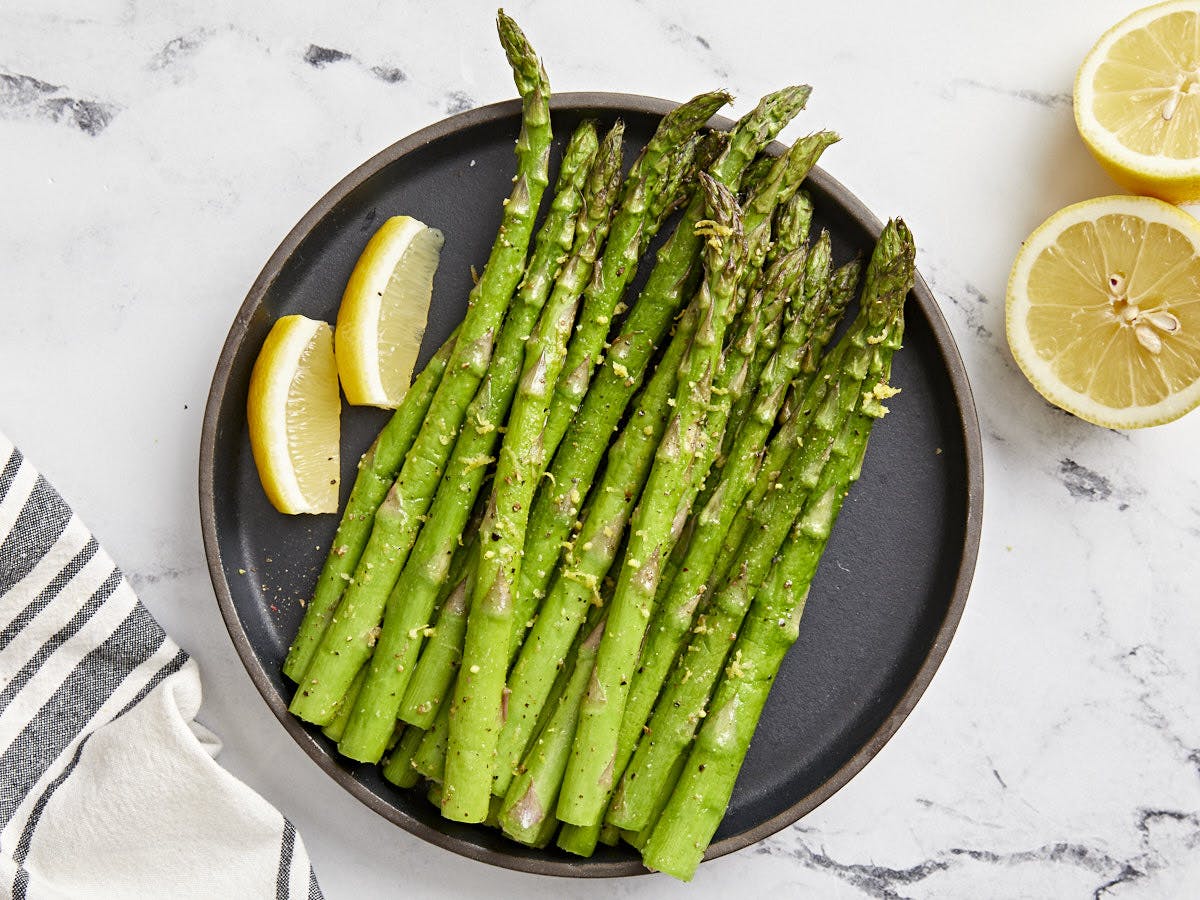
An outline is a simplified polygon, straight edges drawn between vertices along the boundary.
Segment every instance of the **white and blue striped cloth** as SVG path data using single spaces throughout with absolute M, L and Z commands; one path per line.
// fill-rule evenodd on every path
M 18 898 L 155 897 L 321 898 L 306 852 L 290 821 L 214 761 L 220 741 L 193 720 L 202 699 L 197 665 L 166 634 L 140 602 L 118 568 L 55 490 L 0 432 L 0 895 Z

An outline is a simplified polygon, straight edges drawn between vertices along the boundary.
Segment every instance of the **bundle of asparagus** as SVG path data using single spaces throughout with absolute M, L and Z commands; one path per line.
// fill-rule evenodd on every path
M 872 421 L 884 414 L 891 357 L 901 341 L 904 302 L 913 278 L 913 240 L 901 222 L 888 223 L 863 274 L 857 259 L 835 268 L 828 232 L 810 236 L 813 209 L 802 182 L 836 135 L 819 131 L 777 158 L 760 154 L 804 105 L 811 89 L 798 85 L 768 95 L 727 134 L 704 132 L 706 121 L 731 98 L 722 92 L 703 93 L 667 115 L 622 180 L 622 123 L 601 138 L 593 121 L 581 124 L 566 143 L 549 210 L 534 235 L 552 148 L 547 74 L 520 29 L 501 11 L 497 27 L 523 101 L 516 174 L 497 238 L 460 326 L 423 371 L 363 459 L 336 537 L 283 670 L 298 685 L 290 710 L 323 730 L 351 760 L 384 764 L 384 777 L 403 789 L 427 779 L 426 793 L 448 819 L 493 824 L 517 842 L 590 854 L 598 841 L 628 840 L 651 867 L 690 879 L 720 821 L 771 683 L 795 636 L 810 582 L 844 496 L 860 470 Z M 636 299 L 625 296 L 653 236 L 683 208 Z M 839 344 L 825 353 L 843 312 L 858 296 L 859 312 Z

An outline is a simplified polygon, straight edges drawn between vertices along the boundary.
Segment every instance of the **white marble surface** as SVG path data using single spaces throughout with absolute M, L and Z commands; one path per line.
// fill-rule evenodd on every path
M 1019 4 L 913 2 L 716 4 L 708 2 L 516 3 L 510 8 L 543 51 L 557 90 L 611 89 L 680 99 L 719 85 L 739 96 L 738 113 L 769 89 L 804 79 L 816 87 L 809 110 L 788 134 L 827 125 L 845 136 L 823 163 L 881 215 L 903 214 L 920 240 L 920 265 L 947 313 L 973 379 L 985 442 L 988 508 L 976 583 L 956 640 L 932 687 L 896 737 L 856 780 L 802 822 L 763 844 L 704 867 L 690 889 L 659 876 L 585 885 L 504 872 L 452 856 L 391 827 L 325 778 L 270 716 L 234 655 L 204 570 L 195 490 L 200 421 L 213 365 L 232 316 L 259 268 L 300 215 L 345 172 L 392 141 L 451 112 L 513 94 L 492 30 L 490 3 L 194 4 L 168 0 L 5 0 L 0 22 L 0 424 L 75 504 L 166 627 L 201 663 L 207 697 L 201 718 L 226 740 L 221 761 L 284 810 L 303 831 L 327 896 L 524 896 L 1109 897 L 1193 897 L 1200 886 L 1200 522 L 1200 416 L 1143 433 L 1117 435 L 1049 409 L 1019 375 L 1003 342 L 1003 285 L 1018 242 L 1054 208 L 1113 190 L 1074 134 L 1069 93 L 1075 67 L 1095 37 L 1132 7 L 1121 0 Z

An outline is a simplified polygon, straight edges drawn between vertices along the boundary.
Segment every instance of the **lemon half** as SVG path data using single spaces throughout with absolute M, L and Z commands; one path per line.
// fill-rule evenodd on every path
M 343 389 L 350 404 L 397 408 L 408 389 L 425 330 L 432 293 L 432 283 L 444 241 L 442 233 L 409 216 L 390 217 L 369 240 L 350 277 L 337 315 L 336 342 L 338 367 Z
M 282 513 L 320 513 L 338 511 L 340 399 L 331 328 L 327 323 L 292 314 L 278 320 L 269 332 L 252 371 L 248 400 L 248 425 L 253 454 L 265 492 L 274 506 Z
M 1175 0 L 1136 11 L 1102 36 L 1082 63 L 1074 86 L 1074 106 L 1077 128 L 1090 150 L 1115 181 L 1132 191 L 1180 203 L 1200 199 L 1200 0 Z
M 1175 206 L 1148 197 L 1110 196 L 1071 205 L 1053 215 L 1027 239 L 1015 261 L 1008 286 L 1006 310 L 1007 337 L 1015 359 L 1032 384 L 1052 403 L 1098 425 L 1122 429 L 1150 426 L 1176 419 L 1200 404 L 1200 222 Z

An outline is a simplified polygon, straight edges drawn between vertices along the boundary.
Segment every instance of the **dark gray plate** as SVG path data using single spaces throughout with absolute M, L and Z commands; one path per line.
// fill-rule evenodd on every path
M 389 215 L 409 213 L 447 234 L 423 354 L 432 354 L 463 315 L 472 265 L 482 265 L 499 221 L 501 199 L 509 190 L 520 105 L 512 100 L 454 116 L 392 145 L 343 179 L 299 222 L 271 257 L 236 315 L 217 365 L 205 415 L 200 458 L 201 517 L 209 570 L 226 625 L 251 678 L 285 728 L 323 770 L 369 807 L 417 836 L 466 856 L 519 870 L 573 876 L 615 876 L 645 871 L 628 847 L 600 847 L 591 860 L 519 847 L 487 829 L 448 822 L 416 791 L 399 791 L 382 779 L 376 767 L 351 764 L 319 733 L 286 713 L 293 688 L 279 669 L 334 530 L 334 516 L 281 516 L 267 503 L 254 468 L 244 420 L 249 373 L 269 327 L 280 315 L 298 313 L 332 322 L 347 278 L 369 234 Z M 768 836 L 810 811 L 841 787 L 874 756 L 910 712 L 943 658 L 965 602 L 977 552 L 982 506 L 982 462 L 977 419 L 965 371 L 949 330 L 928 288 L 919 280 L 909 303 L 905 348 L 895 360 L 894 383 L 904 390 L 875 430 L 861 480 L 847 501 L 811 592 L 798 646 L 788 655 L 708 858 L 720 856 Z M 557 96 L 553 106 L 557 148 L 582 118 L 625 119 L 629 159 L 674 103 L 630 95 L 588 93 Z M 818 169 L 809 180 L 818 225 L 830 229 L 838 261 L 870 249 L 881 225 L 855 197 Z M 343 420 L 343 495 L 349 490 L 356 461 L 387 415 L 371 408 L 346 408 Z

